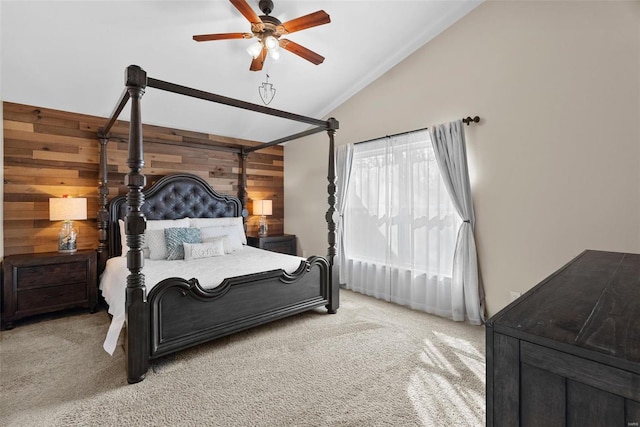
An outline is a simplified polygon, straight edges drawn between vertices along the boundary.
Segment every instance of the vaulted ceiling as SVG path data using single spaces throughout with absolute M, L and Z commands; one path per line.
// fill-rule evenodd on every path
M 331 16 L 331 23 L 291 34 L 287 38 L 324 56 L 324 63 L 315 65 L 289 52 L 283 52 L 278 62 L 267 59 L 261 72 L 248 71 L 251 59 L 245 50 L 252 40 L 231 40 L 196 42 L 191 37 L 197 34 L 236 32 L 250 32 L 250 24 L 228 0 L 189 1 L 144 0 L 136 1 L 25 1 L 0 2 L 1 36 L 1 97 L 7 101 L 106 117 L 110 115 L 123 89 L 124 69 L 132 63 L 141 66 L 151 77 L 261 105 L 258 88 L 268 75 L 277 92 L 269 107 L 313 117 L 321 118 L 476 7 L 481 1 L 376 0 L 274 1 L 273 15 L 283 22 L 319 10 L 324 10 Z M 143 98 L 143 119 L 145 123 L 267 142 L 305 129 L 306 125 L 176 95 L 149 88 Z M 246 0 L 260 16 L 258 0 Z M 128 120 L 128 111 L 119 118 Z

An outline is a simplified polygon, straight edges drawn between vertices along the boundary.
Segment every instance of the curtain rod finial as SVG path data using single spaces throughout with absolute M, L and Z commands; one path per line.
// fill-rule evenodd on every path
M 473 118 L 471 117 L 467 117 L 462 119 L 462 122 L 466 124 L 466 125 L 470 125 L 472 123 L 470 122 L 478 123 L 480 120 L 479 116 L 474 116 Z

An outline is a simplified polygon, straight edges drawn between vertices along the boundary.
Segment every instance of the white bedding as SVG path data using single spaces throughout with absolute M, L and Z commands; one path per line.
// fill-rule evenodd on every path
M 213 289 L 227 278 L 282 268 L 286 272 L 291 273 L 297 270 L 304 258 L 267 251 L 243 245 L 241 250 L 228 255 L 184 261 L 185 260 L 163 261 L 144 259 L 143 273 L 145 277 L 145 286 L 148 294 L 155 284 L 168 277 L 180 277 L 186 279 L 196 278 L 204 289 Z M 116 347 L 119 336 L 124 324 L 125 316 L 126 279 L 129 274 L 126 264 L 126 257 L 115 257 L 108 260 L 105 270 L 100 279 L 100 287 L 102 294 L 109 306 L 109 312 L 113 317 L 103 348 L 112 355 Z

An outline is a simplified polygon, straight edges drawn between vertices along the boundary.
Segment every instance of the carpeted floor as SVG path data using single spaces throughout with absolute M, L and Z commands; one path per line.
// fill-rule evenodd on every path
M 156 361 L 142 383 L 127 385 L 122 347 L 111 357 L 101 347 L 110 322 L 105 310 L 92 315 L 83 313 L 36 322 L 28 322 L 0 334 L 0 426 L 412 426 L 482 426 L 485 418 L 484 328 L 452 322 L 348 291 L 341 291 L 341 306 L 336 315 L 328 315 L 320 309 L 202 345 Z

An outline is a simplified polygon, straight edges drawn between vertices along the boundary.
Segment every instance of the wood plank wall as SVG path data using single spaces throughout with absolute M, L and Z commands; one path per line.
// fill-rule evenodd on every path
M 62 223 L 48 220 L 48 198 L 65 195 L 88 198 L 88 220 L 74 222 L 79 230 L 78 249 L 96 248 L 98 243 L 96 219 L 98 196 L 99 143 L 96 135 L 98 128 L 106 124 L 105 118 L 12 103 L 3 102 L 4 120 L 4 255 L 57 251 L 57 235 Z M 241 172 L 239 155 L 215 148 L 259 145 L 257 142 L 162 127 L 143 125 L 145 166 L 143 170 L 149 185 L 164 175 L 179 172 L 189 172 L 204 178 L 219 193 L 238 196 Z M 283 233 L 284 204 L 283 197 L 284 151 L 280 145 L 252 153 L 248 156 L 248 210 L 252 212 L 252 199 L 273 199 L 273 215 L 269 217 L 269 234 Z M 109 198 L 126 193 L 123 179 L 128 170 L 125 163 L 127 156 L 128 122 L 120 121 L 114 126 L 108 148 L 108 170 Z M 257 234 L 258 217 L 250 215 L 248 219 L 248 234 Z

